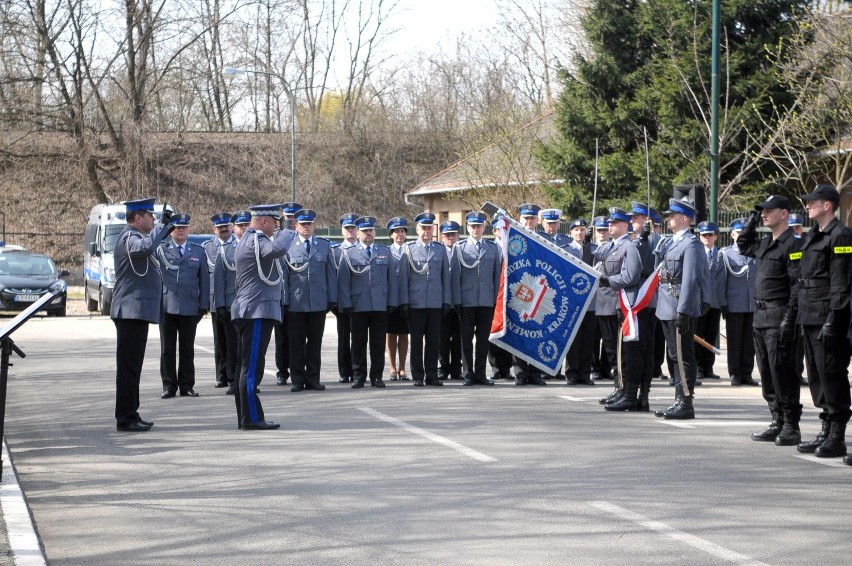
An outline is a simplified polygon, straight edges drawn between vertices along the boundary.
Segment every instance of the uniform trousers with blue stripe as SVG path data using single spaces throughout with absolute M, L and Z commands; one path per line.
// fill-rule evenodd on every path
M 256 423 L 265 420 L 262 404 L 255 391 L 265 368 L 265 358 L 275 322 L 273 319 L 235 319 L 233 322 L 237 329 L 240 347 L 241 364 L 239 386 L 235 392 L 235 403 L 237 411 L 238 424 L 243 425 L 250 423 Z

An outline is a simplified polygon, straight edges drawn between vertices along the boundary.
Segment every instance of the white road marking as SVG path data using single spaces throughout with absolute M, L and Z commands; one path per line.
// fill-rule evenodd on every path
M 359 410 L 369 415 L 437 443 L 448 447 L 476 460 L 483 462 L 497 462 L 495 458 L 486 455 L 444 437 L 427 431 L 390 416 L 385 415 L 379 412 L 369 408 L 359 408 Z
M 715 557 L 735 564 L 753 566 L 766 566 L 764 563 L 747 556 L 728 549 L 696 536 L 679 530 L 669 525 L 654 520 L 605 501 L 594 501 L 587 504 L 607 513 L 611 514 L 650 530 L 655 531 L 668 537 L 691 546 Z
M 21 489 L 18 483 L 16 471 L 11 461 L 5 439 L 3 439 L 2 452 L 2 458 L 4 470 L 3 479 L 0 485 L 0 504 L 7 530 L 10 547 L 16 566 L 46 566 L 46 561 L 33 526 L 30 514 Z
M 765 401 L 760 397 L 751 398 L 747 397 L 726 396 L 702 395 L 699 398 L 703 400 L 713 401 L 730 400 L 753 402 L 759 404 L 765 404 Z M 602 397 L 609 395 L 613 390 L 607 387 L 606 391 L 601 391 L 601 395 L 594 397 L 581 397 L 565 395 L 560 395 L 557 397 L 564 399 L 577 402 L 590 401 L 597 401 Z M 665 396 L 650 396 L 648 400 L 664 400 L 669 401 L 673 400 L 673 395 Z
M 842 458 L 819 458 L 813 455 L 806 454 L 802 455 L 796 454 L 795 457 L 801 459 L 820 464 L 826 466 L 830 467 L 845 468 L 849 468 L 849 466 L 843 463 Z

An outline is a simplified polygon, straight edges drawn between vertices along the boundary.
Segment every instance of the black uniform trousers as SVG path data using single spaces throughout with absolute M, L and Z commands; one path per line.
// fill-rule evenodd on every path
M 256 393 L 257 386 L 265 368 L 265 357 L 275 323 L 275 319 L 237 319 L 233 321 L 237 331 L 240 344 L 240 356 L 241 360 L 239 385 L 235 390 L 235 401 L 238 423 L 241 427 L 248 423 L 252 424 L 265 420 L 263 409 L 259 398 Z
M 680 385 L 682 377 L 678 365 L 676 340 L 680 337 L 683 357 L 683 363 L 686 380 L 689 391 L 694 391 L 697 373 L 697 368 L 695 356 L 695 344 L 694 339 L 696 322 L 696 318 L 688 317 L 683 336 L 679 334 L 674 320 L 668 321 L 660 321 L 662 325 L 667 348 L 667 360 L 669 373 L 675 380 L 675 385 Z
M 461 352 L 463 375 L 466 379 L 471 378 L 476 381 L 484 381 L 486 377 L 486 361 L 489 356 L 489 338 L 494 309 L 490 307 L 462 307 L 460 319 L 461 329 Z
M 617 368 L 617 354 L 618 332 L 618 319 L 616 315 L 605 315 L 607 316 L 598 315 L 597 318 L 603 346 L 609 368 L 614 368 L 620 373 L 624 368 Z M 608 377 L 606 374 L 601 377 Z
M 353 322 L 350 315 L 340 312 L 335 312 L 338 341 L 337 346 L 337 357 L 338 373 L 339 377 L 351 378 L 354 374 L 354 360 L 353 353 L 355 338 L 353 334 Z M 366 345 L 366 337 L 364 342 Z
M 383 375 L 385 356 L 385 343 L 387 332 L 387 311 L 366 311 L 364 312 L 354 312 L 350 315 L 341 313 L 340 317 L 346 317 L 351 319 L 351 333 L 352 337 L 351 356 L 354 379 L 364 381 L 368 375 L 371 383 L 381 380 Z M 367 350 L 368 342 L 370 355 L 369 372 L 367 362 Z
M 651 307 L 647 307 L 638 313 L 637 318 L 639 322 L 639 342 L 641 346 L 641 358 L 642 362 L 640 373 L 642 382 L 649 385 L 655 374 L 655 357 L 657 332 L 657 328 L 661 326 L 659 321 L 656 317 L 656 309 Z
M 566 355 L 564 366 L 564 373 L 567 378 L 573 378 L 582 381 L 589 381 L 593 362 L 594 334 L 598 327 L 595 312 L 586 312 L 575 335 L 574 339 Z
M 460 378 L 462 371 L 461 325 L 459 314 L 454 310 L 450 310 L 449 314 L 441 316 L 441 337 L 439 355 L 439 367 L 438 374 L 440 379 Z
M 753 343 L 756 356 L 757 366 L 761 379 L 761 386 L 764 399 L 773 413 L 786 413 L 797 422 L 802 413 L 802 406 L 800 402 L 800 385 L 793 361 L 795 354 L 795 343 L 784 346 L 780 340 L 780 328 L 767 328 L 753 329 Z M 729 331 L 728 345 L 729 351 L 732 344 Z M 727 318 L 730 325 L 730 313 Z M 741 375 L 733 373 L 731 369 L 731 375 Z
M 492 371 L 492 378 L 511 378 L 512 355 L 501 347 L 489 342 L 488 345 L 488 358 Z
M 409 317 L 410 339 L 410 362 L 413 381 L 438 381 L 438 365 L 442 309 L 432 309 L 410 309 Z
M 149 321 L 133 319 L 113 319 L 117 331 L 116 352 L 116 396 L 115 417 L 118 425 L 128 425 L 139 421 L 140 417 L 138 413 L 139 403 L 139 385 L 146 347 L 149 325 Z
M 726 318 L 727 340 L 727 362 L 729 375 L 733 377 L 750 378 L 754 369 L 755 353 L 755 338 L 753 330 L 754 313 L 729 312 Z
M 238 339 L 236 329 L 232 323 L 229 310 L 222 316 L 218 315 L 214 310 L 211 315 L 213 329 L 214 347 L 214 357 L 216 377 L 216 382 L 222 384 L 233 384 L 238 377 L 239 368 Z
M 802 327 L 797 325 L 796 327 L 795 356 L 795 361 L 796 375 L 800 378 L 807 375 L 805 372 L 805 359 L 804 342 L 802 334 Z
M 653 366 L 652 377 L 659 377 L 663 375 L 662 370 L 662 365 L 666 359 L 666 345 L 662 323 L 656 317 L 655 310 L 653 317 L 654 327 L 654 337 L 653 360 Z
M 631 341 L 622 341 L 623 374 L 624 382 L 640 386 L 643 381 L 649 380 L 653 359 L 653 334 L 650 322 L 651 311 L 646 308 L 636 313 L 638 339 Z
M 710 344 L 715 345 L 719 337 L 721 314 L 721 309 L 715 308 L 711 308 L 706 314 L 698 318 L 697 321 L 694 334 L 702 338 Z M 695 356 L 699 374 L 708 376 L 713 375 L 713 368 L 715 360 L 715 354 L 709 350 L 703 347 L 696 348 Z
M 810 391 L 814 405 L 822 409 L 819 419 L 847 423 L 850 417 L 850 384 L 848 376 L 848 366 L 850 362 L 850 343 L 843 334 L 837 336 L 835 349 L 826 349 L 818 339 L 821 326 L 813 325 L 805 325 L 803 334 Z M 840 328 L 846 328 L 845 324 Z
M 275 351 L 275 358 L 277 373 L 276 377 L 288 378 L 290 374 L 289 338 L 287 320 L 287 312 L 282 304 L 281 322 L 275 322 L 274 327 Z
M 164 391 L 176 392 L 179 388 L 182 392 L 195 388 L 194 348 L 197 325 L 199 320 L 197 315 L 189 316 L 162 313 L 160 325 L 161 348 L 160 371 Z
M 320 385 L 321 351 L 326 315 L 326 311 L 302 312 L 293 312 L 292 310 L 287 312 L 287 318 L 289 341 L 290 376 L 293 386 L 303 386 L 307 388 Z

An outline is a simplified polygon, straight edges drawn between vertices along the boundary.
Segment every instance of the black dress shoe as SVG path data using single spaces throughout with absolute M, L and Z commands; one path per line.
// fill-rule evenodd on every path
M 365 384 L 365 380 L 359 379 L 355 380 L 351 386 L 352 389 L 358 389 L 363 388 Z
M 293 385 L 291 388 L 291 392 L 300 392 L 306 389 L 304 385 Z
M 146 421 L 140 418 L 136 421 L 143 425 L 150 427 L 151 427 L 155 424 L 154 423 L 150 421 Z
M 750 376 L 748 376 L 741 379 L 742 385 L 749 386 L 758 386 L 761 384 L 757 381 L 755 380 Z
M 314 385 L 312 384 L 307 384 L 303 387 L 308 390 L 319 391 L 323 391 L 326 389 L 325 385 L 319 384 Z
M 230 384 L 228 388 L 225 393 L 227 395 L 234 395 L 235 393 L 235 388 L 234 384 Z
M 176 392 L 167 390 L 161 394 L 161 399 L 165 399 L 172 398 L 176 396 Z
M 180 391 L 180 396 L 197 397 L 200 395 L 192 389 L 190 389 L 186 390 Z
M 283 386 L 287 384 L 288 378 L 284 376 L 277 376 L 276 381 L 276 385 Z
M 463 386 L 471 386 L 475 385 L 475 380 L 471 377 L 469 376 L 464 378 L 463 382 Z
M 425 383 L 428 386 L 437 386 L 435 387 L 443 386 L 443 382 L 439 379 L 437 380 L 426 380 Z
M 346 376 L 343 376 L 339 377 L 339 383 L 347 383 L 352 381 L 355 379 L 352 377 Z
M 214 387 L 217 388 L 223 388 L 228 387 L 228 383 L 226 382 L 221 382 L 217 381 Z
M 482 378 L 480 379 L 475 379 L 475 383 L 480 385 L 489 386 L 493 386 L 495 385 L 494 381 L 487 378 Z
M 121 424 L 116 424 L 117 431 L 128 432 L 142 432 L 150 430 L 151 426 L 152 425 L 144 424 L 141 422 L 131 422 L 133 423 Z
M 533 385 L 541 386 L 545 386 L 548 384 L 547 383 L 543 376 L 539 375 L 535 377 L 528 380 L 529 383 Z
M 419 380 L 416 379 L 413 381 L 413 385 L 417 387 L 423 387 L 424 385 L 424 384 L 423 380 Z
M 280 428 L 280 424 L 265 420 L 261 420 L 256 423 L 244 423 L 242 426 L 242 430 L 269 430 L 276 429 Z
M 378 379 L 370 383 L 372 387 L 381 388 L 386 388 L 386 385 L 382 379 Z

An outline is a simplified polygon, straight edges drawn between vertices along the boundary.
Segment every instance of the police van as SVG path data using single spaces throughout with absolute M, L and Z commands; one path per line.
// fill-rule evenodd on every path
M 126 225 L 126 207 L 122 204 L 99 204 L 92 209 L 88 217 L 84 238 L 84 259 L 83 264 L 84 288 L 87 311 L 98 312 L 103 315 L 109 315 L 115 281 L 113 249 L 118 236 Z M 164 205 L 155 205 L 155 216 L 159 219 Z

